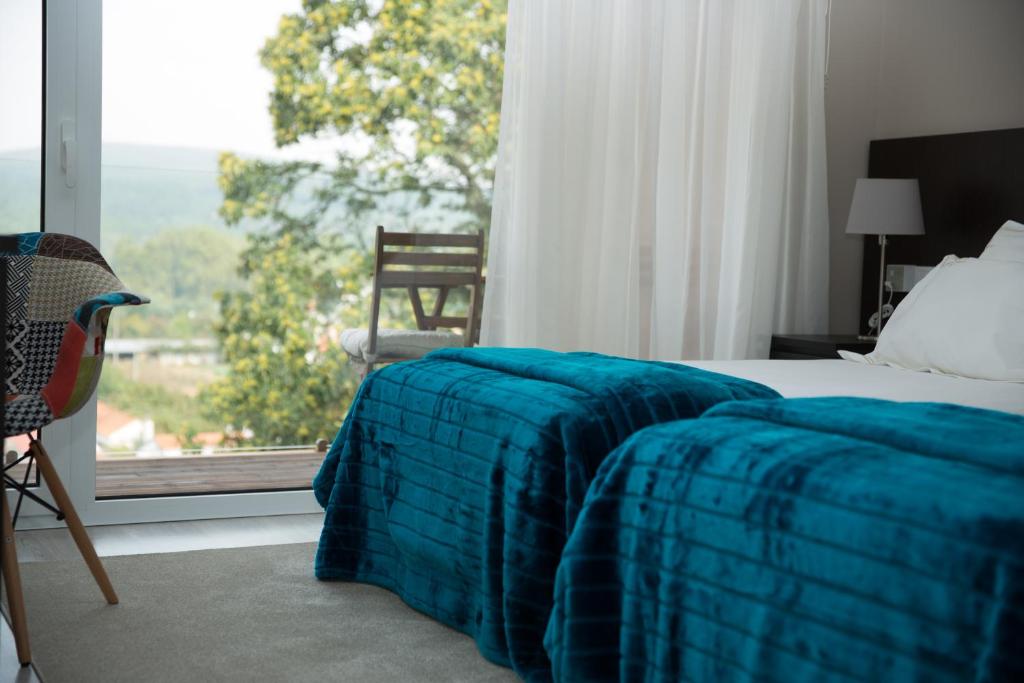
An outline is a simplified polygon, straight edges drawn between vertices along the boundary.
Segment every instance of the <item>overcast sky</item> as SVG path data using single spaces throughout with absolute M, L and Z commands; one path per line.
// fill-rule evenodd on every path
M 36 0 L 0 0 L 0 150 L 4 150 L 38 146 L 41 109 L 41 3 Z
M 299 10 L 299 0 L 103 0 L 103 140 L 108 142 L 208 148 L 268 156 L 326 159 L 337 143 L 309 143 L 279 152 L 275 150 L 267 104 L 272 78 L 260 65 L 256 54 L 267 38 L 274 33 L 281 15 Z M 39 32 L 39 0 L 0 0 L 0 150 L 36 146 L 39 132 L 40 103 Z

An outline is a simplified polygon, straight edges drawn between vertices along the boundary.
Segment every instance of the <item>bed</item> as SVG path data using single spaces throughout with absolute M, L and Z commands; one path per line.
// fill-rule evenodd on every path
M 620 538 L 614 529 L 577 523 L 593 504 L 605 502 L 589 484 L 612 469 L 633 484 L 631 454 L 644 453 L 653 458 L 664 439 L 644 448 L 646 437 L 687 439 L 684 425 L 741 419 L 724 413 L 745 405 L 798 404 L 806 398 L 841 395 L 905 402 L 938 401 L 999 411 L 998 415 L 1024 414 L 1024 383 L 959 378 L 849 360 L 642 363 L 587 354 L 563 355 L 524 349 L 443 350 L 419 361 L 384 368 L 367 377 L 315 481 L 314 491 L 327 513 L 315 564 L 318 579 L 367 581 L 396 592 L 413 607 L 475 638 L 482 655 L 532 681 L 604 678 L 661 679 L 664 672 L 703 679 L 719 670 L 679 668 L 643 653 L 622 652 L 608 642 L 586 643 L 588 602 L 570 600 L 574 592 L 592 590 L 587 572 L 576 573 L 562 559 L 565 543 L 610 542 Z M 921 183 L 930 241 L 955 240 L 966 229 L 972 244 L 985 245 L 995 227 L 965 219 L 962 208 L 953 206 L 956 221 L 928 220 L 937 205 L 955 200 L 958 194 Z M 747 416 L 742 424 L 752 432 L 803 438 L 816 430 L 807 426 L 782 428 L 769 419 Z M 1004 215 L 1024 215 L 1021 196 L 1011 174 L 996 198 L 1011 195 L 1018 214 L 995 201 Z M 1024 146 L 1024 130 L 1013 134 L 1011 144 L 985 139 L 988 158 Z M 893 252 L 902 264 L 928 263 L 929 257 L 893 239 Z M 829 434 L 821 458 L 841 447 L 855 436 Z M 802 668 L 809 681 L 821 673 L 860 680 L 838 669 Z M 608 579 L 621 593 L 597 593 L 603 603 L 626 602 L 621 583 Z M 863 418 L 873 410 L 823 403 L 813 410 L 853 411 Z M 757 666 L 730 670 L 722 678 L 757 678 Z M 707 451 L 736 435 L 727 429 L 698 447 Z M 640 528 L 629 542 L 644 553 L 648 529 Z M 915 419 L 936 421 L 936 414 L 925 412 L 898 423 L 912 430 Z M 793 644 L 798 660 L 778 660 L 797 667 L 809 639 Z M 622 670 L 595 656 L 602 651 L 630 667 Z M 885 172 L 874 160 L 893 148 L 872 146 L 874 171 Z M 974 151 L 980 145 L 948 135 L 955 146 Z M 880 543 L 892 545 L 900 539 L 898 528 Z M 599 615 L 627 628 L 623 615 Z M 793 584 L 786 599 L 796 599 L 803 588 Z M 813 565 L 815 553 L 793 555 Z M 657 588 L 658 583 L 643 579 L 637 588 Z M 603 662 L 601 670 L 586 668 L 590 660 Z M 680 613 L 665 610 L 666 619 L 680 618 Z M 899 163 L 908 155 L 892 154 Z
M 834 360 L 694 362 L 692 366 L 756 381 L 777 390 L 784 400 L 729 402 L 690 420 L 654 426 L 632 436 L 603 462 L 562 555 L 545 642 L 555 680 L 980 681 L 1024 680 L 1024 344 L 1024 225 L 1024 206 L 1024 129 L 871 143 L 871 169 L 877 177 L 919 177 L 929 239 L 896 243 L 895 262 L 935 266 L 896 308 L 871 354 Z M 865 256 L 865 282 L 877 282 L 876 257 Z
M 535 377 L 529 370 L 542 355 L 546 373 L 558 365 L 549 351 L 521 350 L 460 350 L 443 351 L 421 361 L 382 368 L 367 379 L 315 482 L 315 491 L 327 514 L 315 565 L 318 579 L 365 581 L 394 591 L 413 607 L 475 638 L 480 652 L 493 662 L 513 667 L 525 680 L 593 680 L 593 669 L 582 675 L 564 661 L 565 652 L 555 641 L 544 645 L 545 630 L 580 621 L 576 613 L 551 615 L 557 597 L 587 584 L 578 576 L 555 583 L 565 543 L 575 529 L 589 486 L 605 457 L 631 435 L 648 435 L 647 425 L 680 424 L 675 418 L 696 417 L 712 409 L 760 400 L 834 395 L 838 386 L 845 395 L 905 401 L 939 401 L 1024 414 L 1024 384 L 964 379 L 842 360 L 784 361 L 715 361 L 651 364 L 661 375 L 657 382 L 646 376 L 649 364 L 570 353 L 565 376 Z M 518 374 L 497 371 L 512 352 L 531 357 Z M 672 388 L 661 405 L 648 406 L 647 390 Z M 599 387 L 602 373 L 582 374 L 607 361 L 609 386 Z M 538 454 L 561 467 L 532 468 L 528 461 Z M 633 416 L 628 426 L 610 416 L 608 396 L 616 411 Z M 620 391 L 643 384 L 646 390 L 624 398 Z M 580 404 L 578 393 L 585 388 L 598 397 Z M 671 374 L 669 365 L 702 374 Z M 596 538 L 611 539 L 610 530 L 601 526 Z M 600 411 L 603 419 L 576 421 Z M 551 669 L 549 652 L 563 668 Z M 688 405 L 684 411 L 669 407 L 678 403 Z M 620 363 L 634 366 L 632 376 Z

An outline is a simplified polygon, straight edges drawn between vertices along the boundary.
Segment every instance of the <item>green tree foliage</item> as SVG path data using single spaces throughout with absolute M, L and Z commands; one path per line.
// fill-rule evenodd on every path
M 239 257 L 245 246 L 244 237 L 210 227 L 189 227 L 164 230 L 147 239 L 141 240 L 126 238 L 119 240 L 110 254 L 111 265 L 120 278 L 131 288 L 151 298 L 152 304 L 129 311 L 121 311 L 112 318 L 111 337 L 138 337 L 192 338 L 209 335 L 209 331 L 218 317 L 218 308 L 215 298 L 220 292 L 241 289 L 245 284 L 236 272 Z
M 357 384 L 335 339 L 342 327 L 367 325 L 372 257 L 367 250 L 370 218 L 395 205 L 395 197 L 415 197 L 420 208 L 446 212 L 452 230 L 486 229 L 489 222 L 499 119 L 505 31 L 506 0 L 304 0 L 301 12 L 284 16 L 258 56 L 274 81 L 269 107 L 278 146 L 285 147 L 310 138 L 337 140 L 335 164 L 249 160 L 227 152 L 220 157 L 221 215 L 230 226 L 244 221 L 262 223 L 264 230 L 249 232 L 239 271 L 249 290 L 223 297 L 217 332 L 228 367 L 227 376 L 207 389 L 202 397 L 211 415 L 234 427 L 234 437 L 260 444 L 302 443 L 334 434 Z M 408 303 L 391 300 L 382 312 L 382 325 L 409 326 Z
M 226 294 L 221 301 L 221 321 L 215 326 L 229 374 L 205 388 L 201 397 L 212 414 L 228 421 L 227 437 L 237 444 L 280 445 L 311 443 L 318 439 L 333 437 L 356 385 L 334 331 L 339 324 L 353 324 L 354 308 L 340 303 L 360 297 L 354 272 L 366 268 L 353 251 L 347 251 L 348 261 L 326 260 L 302 248 L 291 235 L 285 234 L 249 253 L 249 291 Z M 337 320 L 320 312 L 326 309 L 341 317 Z
M 327 180 L 318 184 L 316 192 L 322 208 L 344 199 L 351 216 L 376 207 L 383 197 L 399 192 L 418 192 L 425 206 L 441 193 L 450 210 L 467 212 L 466 228 L 486 227 L 489 221 L 500 106 L 505 27 L 505 2 L 486 0 L 338 0 L 304 0 L 302 13 L 283 16 L 276 35 L 268 40 L 259 57 L 275 79 L 270 101 L 276 143 L 283 147 L 311 137 L 338 139 L 337 164 L 329 170 L 309 163 L 271 164 L 225 155 L 221 159 L 222 214 L 228 222 L 236 222 L 244 216 L 273 218 L 283 230 L 296 228 L 285 208 L 286 201 L 305 180 L 317 175 Z

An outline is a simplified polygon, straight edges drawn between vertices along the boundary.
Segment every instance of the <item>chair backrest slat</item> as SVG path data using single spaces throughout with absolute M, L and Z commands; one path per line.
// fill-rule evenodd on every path
M 384 265 L 432 266 L 445 267 L 475 267 L 478 257 L 476 253 L 450 253 L 428 252 L 384 252 L 382 256 Z
M 475 248 L 477 244 L 477 235 L 471 235 L 435 233 L 386 232 L 381 230 L 379 234 L 383 246 L 447 247 L 456 247 Z
M 458 328 L 464 329 L 465 346 L 471 346 L 477 341 L 482 297 L 482 273 L 484 253 L 484 238 L 482 230 L 473 235 L 454 234 L 388 232 L 378 225 L 376 239 L 372 305 L 369 332 L 369 354 L 376 354 L 381 292 L 387 288 L 407 288 L 419 330 Z M 468 287 L 470 291 L 469 310 L 466 316 L 442 315 L 451 288 Z M 425 314 L 419 288 L 437 289 L 438 294 L 430 315 Z M 411 251 L 407 248 L 457 249 L 461 251 Z M 398 251 L 387 247 L 405 248 Z
M 428 329 L 435 329 L 439 327 L 451 328 L 455 327 L 464 328 L 468 322 L 467 316 L 424 316 L 424 322 Z
M 379 275 L 381 288 L 429 287 L 434 288 L 443 287 L 474 286 L 478 282 L 474 272 L 407 271 L 390 271 L 384 270 Z

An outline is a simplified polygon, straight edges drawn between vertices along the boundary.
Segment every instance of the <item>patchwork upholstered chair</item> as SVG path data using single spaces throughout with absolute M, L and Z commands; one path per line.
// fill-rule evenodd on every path
M 74 540 L 107 601 L 115 605 L 118 599 L 85 529 L 39 437 L 39 430 L 55 420 L 73 415 L 90 399 L 100 377 L 108 318 L 112 307 L 145 304 L 149 300 L 127 291 L 100 254 L 90 243 L 69 235 L 49 233 L 30 233 L 0 237 L 0 275 L 6 275 L 6 288 L 0 287 L 0 310 L 5 310 L 5 407 L 2 432 L 6 436 L 29 435 L 29 447 L 26 453 L 12 463 L 4 464 L 0 488 L 3 541 L 2 569 L 19 660 L 24 665 L 30 661 L 27 625 L 14 542 L 14 527 L 23 496 L 29 497 L 65 519 Z M 52 504 L 28 488 L 28 476 L 34 463 L 53 497 Z M 13 519 L 3 490 L 6 485 L 20 491 Z M 18 482 L 9 471 L 18 464 L 27 464 L 24 478 Z
M 484 236 L 482 231 L 472 235 L 427 233 L 388 232 L 378 225 L 369 329 L 347 329 L 341 333 L 341 343 L 361 378 L 365 377 L 377 364 L 416 359 L 435 349 L 448 347 L 471 346 L 478 342 L 484 280 L 482 274 L 484 251 Z M 417 330 L 379 329 L 378 325 L 382 292 L 386 289 L 407 289 L 417 325 Z M 466 316 L 443 316 L 450 291 L 461 287 L 469 288 L 469 309 Z M 437 289 L 432 311 L 428 314 L 424 309 L 420 289 Z M 452 328 L 462 330 L 458 334 Z

